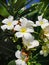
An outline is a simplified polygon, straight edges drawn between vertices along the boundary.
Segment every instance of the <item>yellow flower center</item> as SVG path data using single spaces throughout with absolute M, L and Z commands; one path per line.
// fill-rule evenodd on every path
M 42 21 L 40 21 L 41 26 L 43 24 L 45 23 Z
M 27 32 L 26 31 L 26 28 L 22 28 L 21 31 L 23 33 Z
M 12 22 L 7 22 L 7 25 L 10 26 L 11 26 Z

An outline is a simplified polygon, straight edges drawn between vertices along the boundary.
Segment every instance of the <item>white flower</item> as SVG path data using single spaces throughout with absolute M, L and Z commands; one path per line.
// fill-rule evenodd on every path
M 48 20 L 44 18 L 42 18 L 42 14 L 41 16 L 38 16 L 38 21 L 36 21 L 36 25 L 39 26 L 41 26 L 42 29 L 45 28 L 46 25 L 48 25 Z
M 32 39 L 28 40 L 27 40 L 24 38 L 22 38 L 24 46 L 27 46 L 27 49 L 33 48 L 39 46 L 39 42 L 36 40 L 34 40 L 34 36 Z
M 34 24 L 34 22 L 23 17 L 21 19 L 20 17 L 21 26 L 32 27 L 36 26 L 36 24 Z
M 44 35 L 49 39 L 49 24 L 42 30 L 44 31 Z
M 14 25 L 16 25 L 18 21 L 14 20 L 13 22 L 13 16 L 9 16 L 9 17 L 4 19 L 2 22 L 4 25 L 1 26 L 2 31 L 3 30 L 7 29 L 10 30 L 14 28 Z
M 26 65 L 28 64 L 24 61 L 26 57 L 27 56 L 23 56 L 21 52 L 22 51 L 17 50 L 19 51 L 16 51 L 15 55 L 18 59 L 19 60 L 15 60 L 16 64 L 17 65 Z
M 40 55 L 44 55 L 45 58 L 49 53 L 49 44 L 44 45 L 46 46 L 42 46 L 42 50 L 40 51 Z
M 14 30 L 18 31 L 15 33 L 15 36 L 19 38 L 22 37 L 26 38 L 27 39 L 33 36 L 29 33 L 35 32 L 34 31 L 34 29 L 33 28 L 29 28 L 28 26 L 28 28 L 23 26 L 16 25 L 14 29 Z

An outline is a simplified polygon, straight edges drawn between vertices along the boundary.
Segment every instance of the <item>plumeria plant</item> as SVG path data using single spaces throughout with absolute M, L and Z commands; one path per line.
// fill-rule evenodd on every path
M 16 42 L 17 40 L 17 45 L 20 45 L 18 44 L 19 38 L 21 40 L 20 44 L 21 44 L 19 49 L 19 46 L 15 53 L 15 57 L 17 58 L 15 61 L 15 65 L 30 65 L 38 63 L 36 60 L 37 56 L 39 55 L 43 55 L 44 57 L 48 56 L 49 52 L 49 24 L 48 20 L 42 17 L 42 15 L 38 16 L 38 21 L 37 21 L 34 23 L 33 21 L 26 19 L 28 18 L 23 17 L 18 20 L 19 19 L 15 20 L 14 21 L 14 17 L 10 15 L 9 17 L 4 19 L 5 20 L 2 20 L 3 25 L 1 27 L 2 30 L 5 31 L 12 31 L 13 32 L 13 36 L 12 40 L 14 41 L 12 42 Z M 40 49 L 40 50 L 37 54 L 33 55 L 38 49 L 39 47 Z M 40 30 L 38 33 L 38 29 L 40 28 Z M 13 38 L 17 38 L 15 39 L 13 39 Z M 31 60 L 33 61 L 30 61 Z
M 36 2 L 34 3 L 35 0 L 0 0 L 0 65 L 49 65 L 49 0 L 37 0 L 40 2 Z

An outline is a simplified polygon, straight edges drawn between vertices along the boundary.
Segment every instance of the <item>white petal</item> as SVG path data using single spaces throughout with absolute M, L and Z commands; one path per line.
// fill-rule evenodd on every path
M 21 57 L 21 51 L 17 50 L 15 53 L 15 56 L 20 59 Z
M 11 30 L 15 27 L 13 25 L 9 26 L 7 24 L 7 29 L 10 30 Z
M 9 16 L 8 19 L 9 21 L 13 21 L 13 16 Z
M 28 19 L 26 26 L 27 27 L 33 26 L 34 24 L 34 22 L 29 20 Z
M 1 28 L 3 31 L 7 28 L 7 25 L 2 25 Z
M 40 55 L 43 55 L 44 54 L 42 50 L 40 51 Z
M 15 60 L 16 65 L 22 65 L 22 60 L 18 59 L 19 60 Z
M 38 20 L 41 21 L 42 19 L 42 15 L 40 16 L 38 16 Z
M 27 19 L 23 17 L 21 19 L 20 17 L 21 26 L 24 26 L 22 27 L 26 26 L 27 22 Z
M 47 19 L 43 19 L 43 20 L 44 23 L 48 23 L 48 20 Z
M 18 21 L 16 20 L 15 19 L 12 23 L 13 25 L 17 25 Z
M 19 31 L 20 31 L 21 27 L 22 26 L 16 25 L 14 29 L 14 30 Z
M 24 36 L 25 39 L 27 40 L 32 38 L 32 35 L 29 33 L 25 33 Z
M 16 65 L 27 65 L 25 61 L 23 61 L 20 59 L 19 59 L 15 61 L 16 63 Z
M 21 32 L 17 32 L 16 31 L 15 36 L 19 38 L 24 36 L 23 35 Z
M 28 48 L 33 48 L 39 46 L 39 42 L 36 40 L 33 41 L 29 43 L 32 45 L 28 46 Z
M 22 65 L 26 65 L 28 64 L 24 61 L 22 61 Z
M 34 32 L 34 29 L 32 28 L 33 29 L 27 28 L 27 32 Z
M 46 51 L 44 54 L 44 56 L 45 58 L 48 54 Z
M 36 40 L 35 39 L 32 43 L 33 47 L 39 46 L 39 42 Z
M 43 29 L 47 27 L 48 25 L 49 27 L 49 23 L 46 23 L 42 25 L 41 28 Z
M 7 18 L 3 20 L 2 23 L 7 24 L 7 23 L 9 20 Z
M 38 21 L 36 21 L 36 25 L 39 26 L 40 26 L 40 22 Z

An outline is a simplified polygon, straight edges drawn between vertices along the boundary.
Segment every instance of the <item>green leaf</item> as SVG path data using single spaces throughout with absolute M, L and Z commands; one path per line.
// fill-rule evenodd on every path
M 40 63 L 36 63 L 35 65 L 42 65 Z
M 46 4 L 44 5 L 49 4 L 49 0 L 39 0 L 45 3 Z
M 23 7 L 26 2 L 26 0 L 16 0 L 18 1 L 14 4 L 16 5 L 14 6 L 16 11 L 17 11 Z
M 13 60 L 9 62 L 8 65 L 16 65 L 15 60 Z
M 9 14 L 7 10 L 4 6 L 1 5 L 0 8 L 0 15 L 5 17 L 9 16 Z

